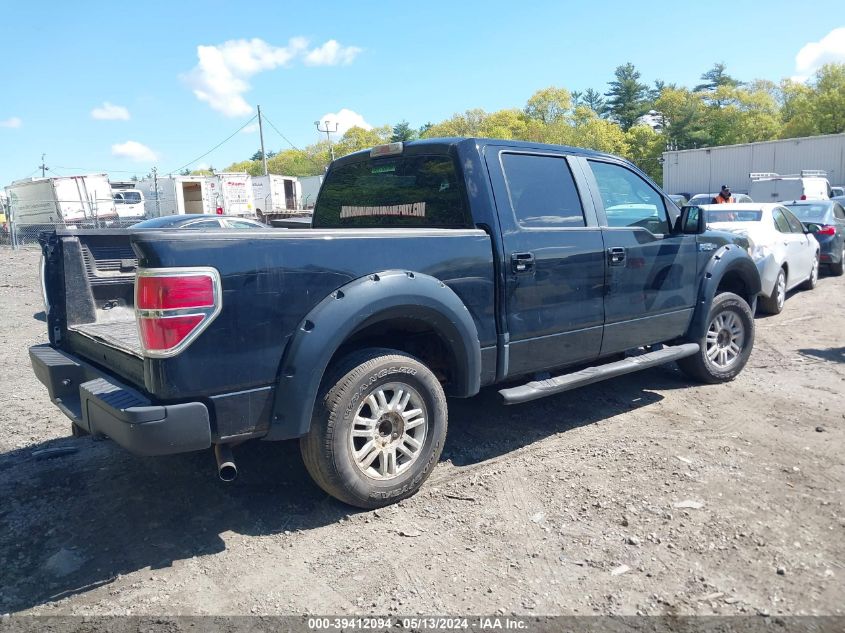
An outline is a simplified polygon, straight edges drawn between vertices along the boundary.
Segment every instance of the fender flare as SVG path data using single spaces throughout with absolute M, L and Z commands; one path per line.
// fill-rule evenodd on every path
M 756 298 L 762 288 L 760 276 L 758 269 L 746 251 L 736 244 L 727 244 L 716 250 L 704 268 L 696 307 L 687 335 L 688 339 L 695 340 L 704 335 L 708 325 L 707 320 L 711 305 L 719 286 L 726 274 L 736 272 L 740 276 L 747 287 L 749 295 L 753 299 L 750 307 L 754 310 L 756 303 Z
M 407 271 L 388 270 L 357 279 L 336 290 L 314 307 L 298 325 L 287 345 L 281 364 L 270 429 L 264 440 L 279 440 L 300 437 L 309 431 L 314 406 L 322 379 L 332 357 L 345 341 L 365 327 L 395 318 L 410 318 L 423 321 L 432 327 L 451 352 L 455 365 L 454 379 L 449 394 L 461 397 L 473 396 L 480 390 L 481 354 L 477 328 L 468 309 L 454 291 L 441 281 L 428 275 Z

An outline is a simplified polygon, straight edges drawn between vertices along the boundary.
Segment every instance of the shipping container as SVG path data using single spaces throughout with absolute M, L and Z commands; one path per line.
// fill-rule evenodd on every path
M 312 209 L 315 205 L 318 194 L 323 182 L 324 175 L 317 175 L 299 178 L 301 200 L 301 205 L 303 209 Z
M 735 192 L 748 193 L 751 185 L 750 173 L 770 172 L 780 174 L 796 174 L 804 170 L 818 170 L 826 172 L 827 178 L 831 185 L 845 184 L 845 133 L 839 134 L 799 138 L 688 150 L 668 151 L 663 153 L 663 189 L 670 193 L 688 193 L 692 194 L 718 192 L 722 185 L 727 185 Z
M 211 214 L 216 212 L 216 205 L 217 180 L 215 176 L 165 176 L 161 177 L 144 179 L 138 183 L 138 188 L 143 192 L 145 199 L 146 217 L 151 218 L 171 215 L 192 214 Z

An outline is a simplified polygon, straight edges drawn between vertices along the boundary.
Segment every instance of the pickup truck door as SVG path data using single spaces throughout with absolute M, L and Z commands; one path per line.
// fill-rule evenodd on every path
M 493 189 L 502 236 L 505 284 L 503 301 L 506 314 L 505 352 L 499 370 L 501 376 L 517 376 L 595 359 L 600 351 L 604 314 L 603 292 L 605 269 L 604 246 L 595 213 L 580 164 L 564 154 L 546 150 L 528 151 L 488 145 L 485 155 Z
M 690 323 L 699 289 L 698 278 L 697 235 L 672 234 L 667 200 L 661 192 L 640 175 L 620 161 L 592 158 L 584 162 L 603 232 L 607 263 L 605 307 L 605 326 L 601 355 L 610 354 L 649 344 L 666 341 L 683 334 Z

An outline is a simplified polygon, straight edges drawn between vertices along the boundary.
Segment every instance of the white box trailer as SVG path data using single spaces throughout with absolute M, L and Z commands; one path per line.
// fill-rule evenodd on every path
M 299 178 L 301 202 L 302 209 L 313 209 L 315 205 L 317 197 L 324 179 L 324 175 L 303 177 Z
M 145 198 L 145 209 L 147 217 L 155 217 L 186 214 L 212 214 L 216 212 L 215 202 L 217 189 L 215 176 L 165 176 L 145 179 L 139 182 L 138 186 Z
M 95 226 L 113 222 L 118 216 L 107 174 L 89 174 L 76 176 L 33 178 L 15 181 L 4 189 L 9 200 L 11 220 L 19 226 L 39 224 L 56 224 L 70 226 Z
M 252 184 L 256 213 L 259 219 L 294 214 L 301 210 L 299 190 L 300 186 L 295 177 L 291 177 L 279 175 L 270 175 L 266 176 L 252 176 Z
M 667 151 L 663 153 L 663 189 L 668 193 L 687 193 L 694 194 L 718 192 L 722 185 L 728 185 L 732 191 L 739 193 L 749 193 L 751 186 L 750 174 L 765 172 L 780 174 L 797 174 L 804 170 L 818 170 L 826 172 L 831 185 L 845 184 L 845 133 L 688 150 Z
M 216 196 L 216 212 L 229 215 L 255 217 L 255 203 L 252 184 L 252 176 L 246 173 L 221 173 L 217 175 Z

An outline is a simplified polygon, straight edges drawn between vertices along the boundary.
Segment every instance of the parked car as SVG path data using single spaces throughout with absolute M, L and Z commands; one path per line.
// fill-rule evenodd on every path
M 749 194 L 755 201 L 770 203 L 797 200 L 831 199 L 832 195 L 831 187 L 828 181 L 826 172 L 821 170 L 802 170 L 799 174 L 781 175 L 774 173 L 753 173 L 749 174 L 751 181 Z
M 671 194 L 668 196 L 679 208 L 685 206 L 688 202 L 688 198 L 682 194 Z
M 132 225 L 132 229 L 161 229 L 165 228 L 198 229 L 230 228 L 237 229 L 268 229 L 267 225 L 252 219 L 235 216 L 231 216 L 211 214 L 189 214 L 185 215 L 174 215 L 152 218 Z
M 813 289 L 817 284 L 820 256 L 819 243 L 790 210 L 780 204 L 764 203 L 703 205 L 707 228 L 734 232 L 747 236 L 750 242 L 750 253 L 756 264 L 761 276 L 762 290 L 759 303 L 762 310 L 770 314 L 777 314 L 782 311 L 787 292 L 801 284 L 805 289 Z
M 839 186 L 831 186 L 831 198 L 845 197 L 845 187 Z
M 845 265 L 845 209 L 840 202 L 833 200 L 829 201 L 792 201 L 784 204 L 804 225 L 815 237 L 820 247 L 820 263 L 826 265 L 833 276 L 842 276 Z
M 713 199 L 719 195 L 718 192 L 710 194 L 708 193 L 694 195 L 687 203 L 688 205 L 695 206 L 708 205 L 713 203 Z M 735 203 L 748 203 L 752 202 L 752 198 L 746 194 L 736 193 L 731 194 Z
M 34 371 L 79 433 L 105 435 L 137 454 L 158 455 L 214 448 L 221 478 L 232 479 L 237 472 L 231 447 L 249 439 L 279 440 L 299 438 L 304 463 L 319 487 L 344 502 L 366 508 L 384 506 L 416 493 L 438 462 L 447 430 L 447 396 L 471 398 L 485 385 L 497 385 L 506 404 L 525 402 L 674 360 L 693 379 L 713 384 L 733 380 L 745 366 L 754 342 L 753 311 L 761 280 L 742 236 L 707 232 L 698 207 L 678 210 L 648 177 L 626 160 L 589 150 L 524 142 L 469 138 L 392 143 L 333 160 L 320 190 L 310 229 L 236 232 L 127 230 L 115 233 L 58 230 L 45 241 L 49 344 L 29 349 Z M 100 267 L 111 267 L 107 283 L 100 283 Z

